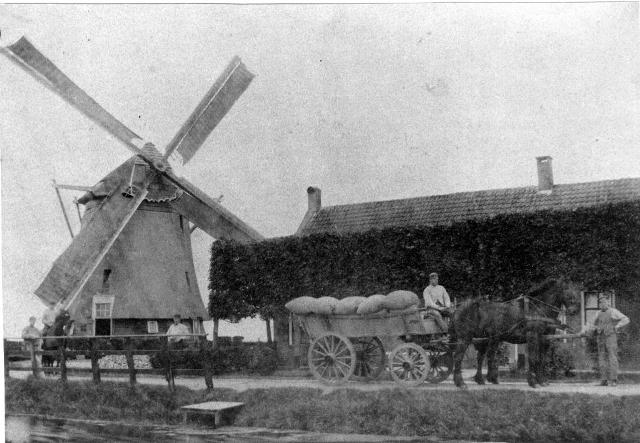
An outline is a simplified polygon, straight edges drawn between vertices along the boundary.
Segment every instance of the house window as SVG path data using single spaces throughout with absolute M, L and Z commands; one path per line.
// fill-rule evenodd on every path
M 158 333 L 158 322 L 156 321 L 147 321 L 147 327 L 148 333 Z
M 111 316 L 111 303 L 96 303 L 95 306 L 95 318 L 110 318 Z

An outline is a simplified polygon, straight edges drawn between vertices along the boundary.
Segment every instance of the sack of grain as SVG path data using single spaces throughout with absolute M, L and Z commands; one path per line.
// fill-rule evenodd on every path
M 382 304 L 382 307 L 391 310 L 399 310 L 406 309 L 414 305 L 419 305 L 419 297 L 414 293 L 410 291 L 401 290 L 397 290 L 387 294 Z
M 357 313 L 362 315 L 367 314 L 371 314 L 379 311 L 383 309 L 383 304 L 385 296 L 381 294 L 375 294 L 368 297 L 359 305 L 357 309 Z
M 351 297 L 346 297 L 338 301 L 335 311 L 336 314 L 355 314 L 360 304 L 366 300 L 366 297 L 358 296 L 349 296 Z
M 336 308 L 338 301 L 336 298 L 330 297 L 320 297 L 320 298 L 316 299 L 315 309 L 314 313 L 322 315 L 331 315 L 335 313 Z
M 304 315 L 316 312 L 317 299 L 307 296 L 303 296 L 294 299 L 285 304 L 285 308 L 291 312 L 298 315 Z

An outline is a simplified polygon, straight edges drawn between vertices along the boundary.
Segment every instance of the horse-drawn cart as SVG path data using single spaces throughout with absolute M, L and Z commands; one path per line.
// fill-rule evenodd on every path
M 451 349 L 440 330 L 431 318 L 423 319 L 423 310 L 415 307 L 398 311 L 384 311 L 366 315 L 328 315 L 310 314 L 298 316 L 302 327 L 312 340 L 308 352 L 308 365 L 314 376 L 323 382 L 335 384 L 355 378 L 370 380 L 378 378 L 387 367 L 393 380 L 403 386 L 414 386 L 426 381 L 436 383 L 445 380 L 452 371 L 453 362 Z M 388 356 L 383 343 L 395 339 L 398 344 L 393 347 Z

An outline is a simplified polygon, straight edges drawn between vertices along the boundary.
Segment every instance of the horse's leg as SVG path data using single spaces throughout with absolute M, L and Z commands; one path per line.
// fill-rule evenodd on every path
M 464 357 L 467 348 L 469 344 L 469 342 L 464 341 L 456 343 L 454 354 L 454 382 L 457 387 L 465 389 L 466 385 L 462 377 L 461 371 L 462 367 L 462 361 Z
M 474 346 L 477 352 L 477 369 L 476 373 L 474 377 L 475 382 L 480 385 L 485 385 L 485 380 L 482 373 L 482 368 L 484 359 L 487 352 L 488 342 L 481 342 L 479 343 L 474 343 Z
M 498 377 L 498 371 L 496 357 L 500 344 L 500 342 L 491 342 L 488 346 L 487 356 L 488 368 L 487 379 L 490 383 L 495 384 L 499 384 Z
M 549 359 L 550 347 L 550 341 L 543 337 L 539 337 L 539 367 L 537 370 L 539 384 L 542 386 L 549 386 L 547 375 L 547 364 Z
M 539 341 L 537 333 L 534 331 L 528 331 L 526 335 L 527 337 L 527 351 L 529 362 L 529 366 L 527 374 L 527 380 L 529 385 L 534 389 L 537 385 L 537 371 L 539 367 Z

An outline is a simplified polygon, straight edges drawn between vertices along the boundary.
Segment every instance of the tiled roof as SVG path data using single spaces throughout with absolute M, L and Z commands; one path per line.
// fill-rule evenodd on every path
M 371 202 L 324 207 L 309 219 L 308 223 L 299 230 L 300 235 L 329 232 L 337 233 L 366 231 L 372 229 L 382 229 L 391 227 L 448 225 L 452 223 L 474 219 L 484 219 L 503 214 L 529 213 L 546 210 L 569 210 L 606 204 L 634 201 L 640 201 L 640 178 L 623 179 L 571 184 L 555 185 L 550 193 L 539 192 L 536 186 L 459 193 L 375 202 Z

